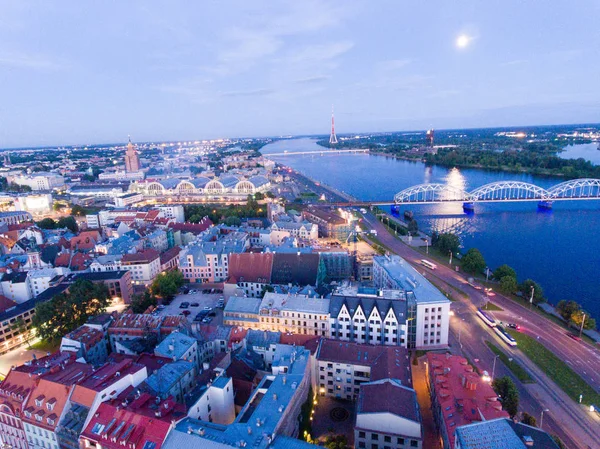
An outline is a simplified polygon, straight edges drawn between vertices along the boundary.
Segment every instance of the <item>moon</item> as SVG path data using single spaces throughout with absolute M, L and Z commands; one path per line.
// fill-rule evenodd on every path
M 459 48 L 466 48 L 470 43 L 471 39 L 472 38 L 465 34 L 462 34 L 457 37 L 456 42 L 456 46 Z

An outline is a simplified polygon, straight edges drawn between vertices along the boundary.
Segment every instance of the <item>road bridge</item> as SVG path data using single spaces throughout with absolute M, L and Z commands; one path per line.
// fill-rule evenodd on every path
M 370 149 L 346 149 L 342 150 L 325 150 L 293 152 L 286 151 L 279 153 L 269 153 L 263 154 L 264 157 L 277 156 L 285 156 L 308 155 L 319 155 L 332 154 L 355 153 L 369 153 Z

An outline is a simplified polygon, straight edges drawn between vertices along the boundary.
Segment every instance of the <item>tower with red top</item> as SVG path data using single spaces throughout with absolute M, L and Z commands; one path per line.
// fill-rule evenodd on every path
M 330 145 L 334 145 L 338 143 L 338 141 L 335 133 L 334 116 L 333 105 L 332 108 L 331 127 L 331 132 L 329 141 Z

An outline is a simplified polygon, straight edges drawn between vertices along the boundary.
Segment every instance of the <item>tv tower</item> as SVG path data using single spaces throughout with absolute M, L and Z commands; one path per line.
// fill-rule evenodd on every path
M 335 133 L 334 118 L 334 114 L 333 107 L 332 105 L 332 109 L 331 128 L 331 132 L 329 142 L 330 145 L 334 145 L 338 143 L 338 141 Z

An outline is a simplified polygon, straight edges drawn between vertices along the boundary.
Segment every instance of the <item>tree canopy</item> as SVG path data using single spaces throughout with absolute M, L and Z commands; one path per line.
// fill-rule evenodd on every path
M 494 269 L 493 275 L 494 279 L 498 280 L 499 281 L 504 277 L 509 276 L 514 278 L 517 279 L 517 275 L 515 270 L 511 267 L 505 264 L 504 264 L 500 266 L 495 270 Z
M 142 293 L 134 295 L 131 301 L 131 306 L 132 312 L 138 314 L 143 313 L 151 306 L 157 306 L 157 297 L 153 295 L 147 290 Z
M 462 267 L 466 272 L 471 273 L 482 273 L 486 267 L 486 263 L 484 258 L 480 251 L 475 248 L 470 248 L 461 260 Z
M 536 282 L 530 279 L 526 279 L 523 283 L 520 284 L 519 288 L 523 296 L 529 300 L 531 298 L 532 288 L 533 290 L 533 299 L 534 303 L 538 303 L 545 302 L 545 299 L 543 295 L 543 290 L 541 286 Z
M 460 242 L 459 238 L 456 234 L 450 233 L 444 233 L 440 234 L 436 234 L 434 238 L 432 235 L 432 245 L 437 248 L 446 256 L 449 252 L 455 253 L 459 250 L 460 246 Z
M 518 285 L 517 281 L 515 277 L 510 276 L 506 275 L 508 276 L 503 276 L 500 280 L 500 291 L 505 294 L 510 294 L 515 293 L 518 289 Z
M 49 301 L 39 303 L 36 307 L 32 323 L 41 339 L 52 342 L 59 340 L 63 336 L 87 322 L 89 318 L 105 311 L 110 302 L 108 288 L 103 284 L 80 279 L 70 285 L 68 291 L 55 296 Z
M 151 293 L 162 298 L 167 298 L 176 295 L 179 289 L 184 283 L 184 278 L 181 272 L 177 270 L 173 270 L 157 275 L 150 287 Z
M 506 376 L 504 377 L 498 378 L 493 381 L 492 386 L 494 390 L 500 398 L 502 403 L 502 407 L 510 416 L 512 418 L 517 415 L 519 403 L 519 394 L 515 384 L 510 377 Z

